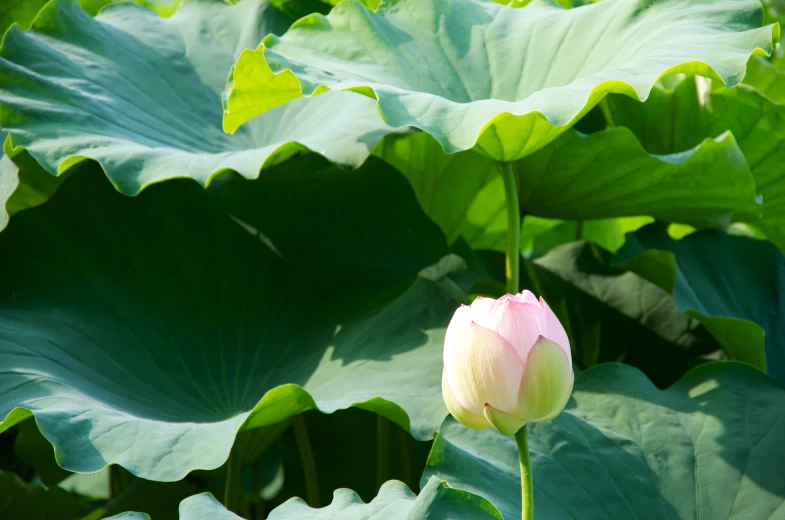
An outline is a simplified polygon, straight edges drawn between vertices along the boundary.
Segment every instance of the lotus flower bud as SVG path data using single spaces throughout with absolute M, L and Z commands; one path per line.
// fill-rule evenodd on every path
M 470 306 L 462 305 L 455 313 L 446 331 L 442 385 L 443 396 L 449 411 L 463 425 L 477 430 L 495 427 L 505 435 L 513 435 L 528 422 L 543 422 L 551 420 L 563 410 L 571 394 L 574 378 L 568 337 L 556 316 L 542 298 L 538 300 L 529 290 L 516 295 L 506 295 L 498 299 L 478 297 Z

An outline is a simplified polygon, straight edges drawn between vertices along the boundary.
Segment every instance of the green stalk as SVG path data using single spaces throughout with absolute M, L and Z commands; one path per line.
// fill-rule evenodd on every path
M 521 478 L 522 508 L 521 520 L 533 520 L 534 516 L 533 501 L 533 478 L 531 470 L 528 444 L 527 439 L 527 430 L 525 426 L 515 434 L 516 443 L 518 448 L 519 461 Z
M 520 248 L 521 220 L 517 189 L 514 169 L 512 163 L 508 162 L 500 164 L 504 181 L 504 185 L 508 224 L 508 231 L 506 258 L 506 289 L 509 294 L 517 294 L 519 289 L 520 267 Z
M 599 106 L 605 120 L 607 128 L 611 129 L 616 127 L 615 119 L 614 119 L 612 111 L 606 97 L 600 101 Z M 579 219 L 576 234 L 576 240 L 583 240 L 583 221 Z
M 309 505 L 313 508 L 319 508 L 319 494 L 318 481 L 316 467 L 303 416 L 304 415 L 300 414 L 294 417 L 293 426 L 299 453 L 301 458 L 305 479 L 307 500 Z
M 235 513 L 239 513 L 240 501 L 241 479 L 242 453 L 237 443 L 231 450 L 227 464 L 227 470 L 224 503 L 225 507 L 230 511 Z
M 390 425 L 388 419 L 378 414 L 377 419 L 377 489 L 386 482 L 389 471 L 389 437 Z

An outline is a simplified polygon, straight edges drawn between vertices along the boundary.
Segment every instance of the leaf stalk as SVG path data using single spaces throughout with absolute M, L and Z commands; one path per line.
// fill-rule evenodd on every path
M 520 269 L 520 249 L 521 219 L 518 195 L 514 165 L 510 162 L 500 163 L 503 178 L 506 203 L 508 230 L 506 257 L 506 289 L 509 294 L 517 294 L 519 289 Z
M 293 418 L 293 426 L 297 444 L 304 472 L 307 499 L 311 508 L 319 508 L 319 493 L 318 480 L 316 466 L 310 442 L 308 436 L 303 415 L 299 414 Z

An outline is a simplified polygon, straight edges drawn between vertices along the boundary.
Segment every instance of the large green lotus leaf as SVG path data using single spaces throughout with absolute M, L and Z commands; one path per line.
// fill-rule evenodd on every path
M 755 183 L 733 136 L 729 134 L 700 142 L 692 150 L 661 156 L 648 154 L 627 128 L 616 128 L 611 130 L 588 135 L 571 130 L 548 146 L 516 163 L 521 211 L 529 220 L 533 217 L 582 220 L 649 215 L 662 220 L 689 223 L 699 226 L 716 226 L 728 223 L 733 217 L 759 214 Z M 410 181 L 424 210 L 442 229 L 451 243 L 462 235 L 473 248 L 504 250 L 507 226 L 504 188 L 498 165 L 492 160 L 472 150 L 449 155 L 443 152 L 438 142 L 424 133 L 387 137 L 373 152 L 405 174 Z M 532 228 L 539 227 L 524 220 L 523 232 L 533 239 Z
M 548 147 L 518 163 L 519 179 L 519 196 L 524 213 L 550 218 L 586 219 L 641 215 L 649 215 L 661 220 L 688 223 L 700 226 L 727 224 L 733 217 L 746 214 L 756 216 L 760 214 L 760 205 L 756 201 L 755 183 L 744 157 L 731 134 L 727 133 L 713 139 L 706 139 L 685 152 L 658 156 L 647 154 L 632 132 L 625 128 L 615 128 L 609 131 L 586 135 L 575 132 L 568 133 Z
M 763 226 L 777 228 L 781 233 L 785 231 L 785 169 L 781 166 L 785 160 L 785 106 L 775 101 L 783 101 L 783 93 L 780 86 L 781 73 L 772 67 L 753 62 L 748 80 L 762 89 L 765 96 L 746 86 L 734 89 L 727 89 L 699 78 L 686 78 L 672 90 L 656 88 L 646 103 L 629 103 L 627 99 L 617 96 L 609 98 L 608 103 L 616 123 L 628 127 L 634 131 L 646 149 L 652 153 L 672 153 L 690 149 L 705 138 L 721 135 L 731 130 L 745 156 L 763 201 L 763 218 L 760 222 Z
M 715 77 L 732 86 L 741 81 L 750 54 L 768 54 L 779 33 L 778 26 L 760 27 L 763 9 L 756 0 L 611 0 L 570 10 L 540 0 L 521 10 L 483 0 L 394 0 L 381 3 L 373 12 L 356 0 L 347 0 L 337 5 L 328 15 L 312 14 L 296 22 L 283 37 L 268 35 L 255 51 L 243 51 L 227 83 L 224 128 L 229 132 L 263 112 L 302 96 L 309 97 L 328 90 L 354 90 L 376 99 L 378 111 L 391 126 L 415 126 L 434 136 L 449 154 L 476 146 L 495 160 L 511 162 L 549 143 L 612 91 L 645 100 L 657 78 L 669 73 L 686 72 Z
M 665 392 L 655 388 L 640 371 L 626 365 L 606 364 L 586 371 L 577 378 L 573 395 L 566 411 L 550 423 L 531 425 L 529 435 L 534 484 L 535 517 L 549 520 L 572 519 L 706 519 L 781 519 L 785 510 L 785 451 L 781 449 L 785 428 L 785 390 L 777 381 L 741 363 L 718 362 L 697 367 Z M 515 440 L 491 430 L 474 432 L 448 418 L 440 429 L 423 480 L 435 475 L 451 485 L 488 498 L 508 520 L 520 519 L 520 482 Z
M 384 415 L 422 440 L 430 439 L 446 413 L 439 389 L 443 333 L 456 304 L 432 282 L 418 278 L 418 273 L 448 252 L 442 233 L 424 216 L 403 176 L 375 158 L 357 171 L 345 171 L 313 155 L 285 163 L 253 182 L 234 177 L 207 191 L 187 179 L 153 185 L 134 199 L 118 194 L 95 168 L 71 175 L 46 204 L 21 212 L 0 236 L 0 248 L 17 253 L 1 256 L 0 271 L 15 274 L 0 281 L 0 417 L 7 417 L 0 431 L 32 412 L 43 435 L 55 446 L 58 464 L 71 471 L 92 472 L 114 462 L 145 479 L 176 481 L 193 469 L 215 469 L 226 460 L 237 429 L 273 424 L 312 407 L 327 412 L 355 405 Z
M 22 30 L 27 30 L 35 17 L 48 0 L 4 0 L 0 6 L 0 34 L 4 33 L 12 23 L 16 22 Z M 170 16 L 177 9 L 180 0 L 130 0 L 154 11 L 162 16 Z M 92 15 L 96 14 L 101 8 L 110 3 L 124 0 L 78 0 L 83 8 Z
M 503 520 L 496 508 L 482 497 L 453 488 L 436 478 L 432 478 L 423 482 L 422 492 L 417 496 L 403 483 L 396 481 L 389 481 L 380 488 L 379 493 L 370 503 L 364 503 L 356 493 L 345 488 L 335 491 L 332 503 L 325 508 L 313 509 L 299 498 L 291 499 L 272 511 L 268 518 L 272 520 L 416 520 L 489 519 Z
M 91 511 L 82 505 L 66 491 L 57 487 L 47 488 L 40 486 L 33 486 L 26 484 L 13 473 L 0 470 L 0 518 L 11 520 L 19 519 L 52 520 L 72 520 L 81 518 Z
M 576 365 L 583 369 L 608 361 L 623 361 L 642 370 L 659 386 L 665 386 L 677 380 L 705 355 L 717 350 L 718 346 L 695 319 L 681 312 L 668 292 L 637 273 L 609 265 L 612 255 L 598 246 L 582 242 L 574 242 L 556 248 L 543 257 L 527 263 L 524 279 L 530 281 L 530 288 L 544 297 L 559 316 L 570 336 Z M 754 364 L 764 370 L 763 345 L 740 344 L 731 353 L 738 359 Z
M 10 30 L 0 51 L 0 125 L 11 134 L 14 147 L 24 147 L 49 173 L 58 174 L 88 157 L 100 162 L 112 182 L 121 192 L 133 195 L 154 182 L 176 177 L 190 177 L 205 185 L 222 172 L 233 169 L 248 178 L 256 178 L 261 170 L 305 149 L 316 151 L 336 163 L 358 166 L 366 158 L 378 139 L 390 130 L 374 111 L 372 99 L 349 92 L 296 102 L 272 111 L 235 136 L 222 132 L 220 95 L 227 71 L 237 54 L 269 32 L 284 32 L 290 21 L 263 0 L 246 0 L 233 7 L 217 0 L 191 0 L 172 17 L 164 20 L 152 12 L 132 4 L 109 5 L 94 19 L 82 10 L 76 0 L 56 0 L 43 9 L 30 31 Z
M 727 235 L 718 231 L 702 231 L 691 234 L 680 240 L 674 240 L 667 233 L 665 226 L 655 224 L 638 230 L 617 253 L 614 259 L 615 263 L 636 262 L 631 268 L 650 279 L 667 270 L 672 272 L 670 290 L 679 309 L 696 317 L 720 342 L 728 352 L 751 349 L 756 350 L 765 344 L 765 364 L 767 372 L 780 381 L 785 382 L 785 280 L 785 255 L 770 243 L 748 237 Z M 655 259 L 659 256 L 661 262 L 646 261 L 652 258 L 650 250 L 654 250 Z

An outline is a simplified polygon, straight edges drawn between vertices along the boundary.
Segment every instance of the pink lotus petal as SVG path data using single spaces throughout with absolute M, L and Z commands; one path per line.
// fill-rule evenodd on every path
M 526 360 L 529 351 L 540 335 L 543 335 L 546 329 L 546 321 L 544 312 L 539 306 L 528 303 L 523 303 L 516 299 L 510 298 L 500 302 L 491 313 L 478 316 L 474 315 L 474 321 L 484 327 L 492 330 L 504 337 L 517 351 L 522 361 Z
M 489 404 L 495 408 L 503 411 L 515 409 L 524 365 L 517 352 L 505 339 L 494 331 L 473 323 L 467 328 L 463 329 L 462 333 L 450 337 L 451 344 L 445 344 L 445 376 L 456 400 L 468 411 L 477 415 L 482 415 L 485 404 Z
M 540 304 L 535 295 L 531 291 L 527 290 L 523 290 L 522 292 L 514 296 L 515 299 L 523 303 L 527 303 L 537 305 L 539 308 Z
M 545 313 L 545 321 L 546 325 L 543 336 L 561 346 L 566 354 L 571 364 L 571 355 L 569 339 L 564 328 L 545 300 L 540 296 L 540 301 Z

